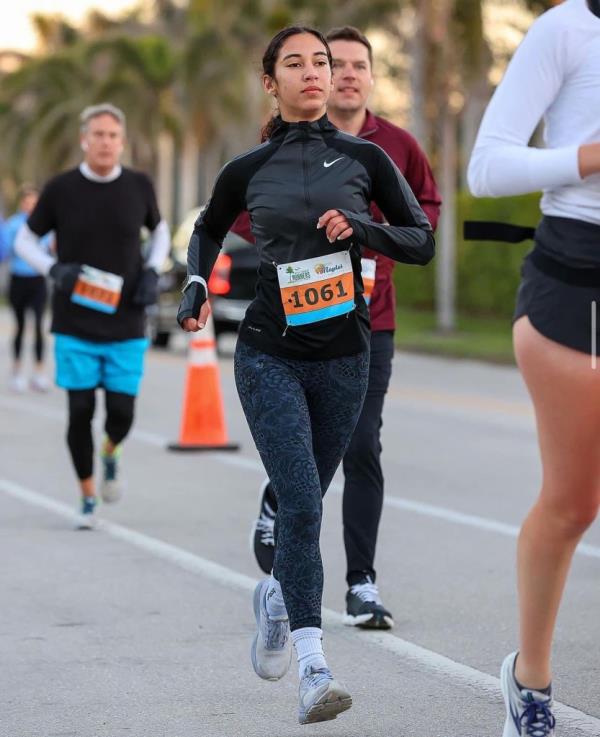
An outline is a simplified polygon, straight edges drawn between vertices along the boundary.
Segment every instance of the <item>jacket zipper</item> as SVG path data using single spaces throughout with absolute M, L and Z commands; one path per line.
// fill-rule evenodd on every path
M 302 147 L 302 163 L 303 175 L 304 195 L 306 215 L 307 224 L 309 218 L 311 205 L 308 181 L 308 165 L 306 157 L 306 144 L 309 138 L 308 125 L 300 123 L 300 126 L 303 127 L 303 133 L 301 145 Z M 289 324 L 287 324 L 281 337 L 286 337 L 289 328 Z
M 302 139 L 302 159 L 304 183 L 304 194 L 307 218 L 307 220 L 310 213 L 311 204 L 310 199 L 308 178 L 308 164 L 306 158 L 306 143 L 308 139 L 308 129 L 304 130 L 304 135 Z

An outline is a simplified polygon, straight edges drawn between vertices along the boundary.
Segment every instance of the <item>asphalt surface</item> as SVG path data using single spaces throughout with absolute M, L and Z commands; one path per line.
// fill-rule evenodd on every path
M 13 395 L 0 386 L 0 593 L 0 737 L 294 737 L 298 735 L 361 737 L 500 737 L 504 716 L 497 678 L 502 658 L 516 646 L 515 537 L 520 522 L 536 495 L 540 474 L 532 413 L 522 381 L 515 369 L 398 354 L 385 412 L 383 436 L 387 499 L 381 527 L 377 565 L 381 595 L 397 621 L 392 633 L 373 635 L 341 626 L 345 590 L 339 475 L 326 499 L 322 543 L 325 572 L 325 651 L 331 668 L 353 693 L 354 707 L 335 721 L 304 727 L 297 725 L 297 669 L 278 683 L 261 682 L 252 671 L 248 652 L 254 631 L 250 593 L 259 574 L 247 544 L 263 474 L 235 393 L 230 355 L 220 359 L 221 380 L 231 438 L 242 443 L 238 454 L 173 454 L 164 447 L 177 438 L 185 367 L 183 335 L 170 352 L 150 351 L 134 430 L 122 457 L 128 490 L 120 504 L 99 508 L 105 524 L 95 532 L 74 532 L 70 521 L 78 494 L 64 441 L 65 393 Z M 559 622 L 554 662 L 556 698 L 570 707 L 558 709 L 560 737 L 600 735 L 598 642 L 600 631 L 600 528 L 593 526 L 575 560 Z M 9 317 L 0 310 L 0 372 L 8 376 Z

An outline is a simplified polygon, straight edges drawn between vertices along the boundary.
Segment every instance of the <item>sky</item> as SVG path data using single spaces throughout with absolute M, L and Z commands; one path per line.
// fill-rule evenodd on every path
M 24 51 L 31 50 L 36 42 L 29 18 L 30 14 L 38 12 L 54 14 L 59 13 L 73 20 L 81 20 L 90 9 L 97 7 L 101 8 L 102 12 L 109 15 L 115 14 L 135 4 L 134 0 L 18 0 L 14 3 L 7 0 L 0 0 L 2 7 L 0 11 L 0 50 L 15 49 Z

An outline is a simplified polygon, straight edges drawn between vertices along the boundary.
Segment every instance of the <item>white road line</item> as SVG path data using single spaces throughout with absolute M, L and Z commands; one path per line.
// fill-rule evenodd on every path
M 479 516 L 462 513 L 454 510 L 409 499 L 386 495 L 384 499 L 384 505 L 393 508 L 481 530 L 493 532 L 512 538 L 518 538 L 520 527 Z M 241 456 L 219 455 L 214 454 L 213 457 L 220 462 L 229 465 L 256 471 L 264 476 L 265 472 L 261 462 Z M 600 559 L 600 547 L 589 544 L 580 543 L 576 550 L 579 555 Z M 332 482 L 328 493 L 343 494 L 343 485 L 337 482 Z
M 143 550 L 153 556 L 171 563 L 181 569 L 204 577 L 227 588 L 249 592 L 254 590 L 257 580 L 170 544 L 123 526 L 101 520 L 98 529 L 111 537 Z M 442 678 L 450 678 L 455 683 L 492 696 L 495 701 L 499 700 L 499 679 L 437 653 L 388 633 L 362 632 L 358 641 L 375 646 L 425 669 Z M 19 501 L 44 509 L 70 521 L 74 519 L 73 510 L 66 505 L 6 479 L 0 479 L 0 490 Z M 556 701 L 556 713 L 563 725 L 581 730 L 582 734 L 597 737 L 600 732 L 600 719 Z M 322 611 L 324 622 L 335 627 L 343 627 L 342 615 L 325 607 Z
M 384 499 L 384 506 L 483 531 L 491 532 L 515 539 L 519 533 L 519 527 L 488 518 L 464 513 L 443 507 L 405 498 L 386 495 Z M 255 472 L 264 476 L 265 472 L 262 463 L 258 460 L 238 455 L 211 453 L 205 453 L 202 458 L 208 458 L 219 463 Z M 0 397 L 0 405 L 19 411 L 28 411 L 45 418 L 64 421 L 64 415 L 61 411 L 10 398 Z M 136 428 L 132 433 L 132 439 L 164 450 L 169 442 L 165 437 Z M 600 546 L 580 542 L 576 550 L 577 554 L 588 558 L 600 559 Z M 329 493 L 342 494 L 343 488 L 339 482 L 332 482 Z

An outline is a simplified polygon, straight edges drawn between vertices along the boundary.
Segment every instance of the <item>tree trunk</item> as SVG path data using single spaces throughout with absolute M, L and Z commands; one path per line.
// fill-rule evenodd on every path
M 464 190 L 467 186 L 467 179 L 466 174 L 471 153 L 473 149 L 482 117 L 489 100 L 489 85 L 485 77 L 476 81 L 467 89 L 465 106 L 463 110 L 461 132 L 461 147 L 462 155 L 459 170 L 460 179 L 459 186 Z
M 442 119 L 439 184 L 443 203 L 440 218 L 437 256 L 436 261 L 436 313 L 438 330 L 443 333 L 452 332 L 456 326 L 455 302 L 456 282 L 456 178 L 457 168 L 457 118 L 445 105 Z
M 410 70 L 411 104 L 411 116 L 410 129 L 414 136 L 425 149 L 429 149 L 430 137 L 426 117 L 426 94 L 427 88 L 425 78 L 426 57 L 427 53 L 426 18 L 426 6 L 429 0 L 419 0 L 415 4 L 412 29 L 413 33 L 410 47 L 412 63 Z

